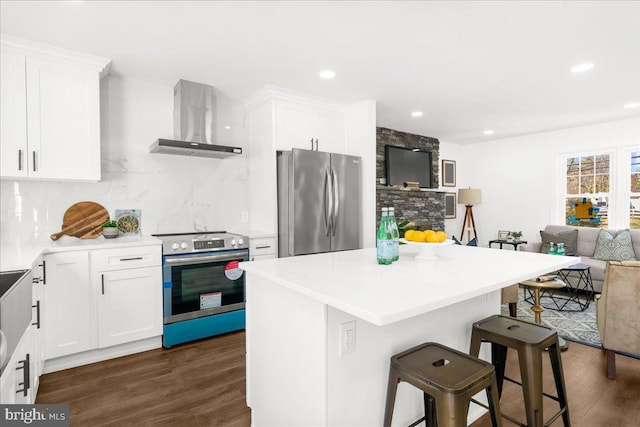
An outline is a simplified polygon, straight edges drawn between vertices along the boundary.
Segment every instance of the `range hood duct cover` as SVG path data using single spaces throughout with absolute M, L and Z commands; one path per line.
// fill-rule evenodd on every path
M 242 148 L 217 145 L 212 144 L 216 129 L 215 120 L 215 94 L 212 86 L 192 82 L 180 79 L 174 87 L 174 139 L 159 139 L 150 146 L 150 153 L 157 153 L 216 158 L 223 158 L 242 153 Z

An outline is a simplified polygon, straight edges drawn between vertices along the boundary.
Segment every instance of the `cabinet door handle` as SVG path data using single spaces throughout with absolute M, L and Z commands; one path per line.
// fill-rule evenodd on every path
M 15 369 L 18 370 L 23 369 L 23 382 L 18 384 L 24 388 L 16 390 L 16 394 L 23 393 L 23 397 L 28 395 L 28 390 L 30 387 L 29 381 L 30 379 L 30 355 L 31 354 L 27 353 L 25 359 L 18 362 L 23 366 L 19 366 Z
M 33 162 L 33 171 L 35 172 L 37 171 L 36 166 L 36 151 L 34 151 L 32 152 Z
M 35 305 L 31 306 L 34 308 L 36 308 L 36 322 L 31 324 L 34 326 L 37 326 L 37 329 L 40 329 L 40 300 L 38 300 Z
M 102 295 L 106 294 L 105 293 L 104 280 L 104 274 L 101 275 L 101 279 Z
M 130 258 L 121 258 L 120 261 L 126 261 L 141 260 L 144 258 L 142 257 L 132 257 Z
M 46 262 L 44 259 L 40 265 L 42 268 L 42 276 L 43 276 L 41 280 L 43 283 L 43 285 L 46 285 Z
M 262 246 L 256 246 L 256 249 L 267 249 L 271 247 L 270 245 L 266 245 Z
M 21 171 L 22 171 L 22 155 L 23 157 L 22 149 L 19 149 L 18 152 L 18 170 Z

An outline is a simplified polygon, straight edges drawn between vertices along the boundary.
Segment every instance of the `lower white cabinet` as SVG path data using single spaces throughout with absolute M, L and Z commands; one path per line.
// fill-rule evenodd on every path
M 45 359 L 51 359 L 92 349 L 97 347 L 95 305 L 95 291 L 91 289 L 89 277 L 89 251 L 70 251 L 68 252 L 58 252 L 44 255 L 43 292 L 43 301 L 41 305 L 42 317 L 42 327 L 44 328 L 45 354 Z
M 33 363 L 34 345 L 32 330 L 31 326 L 27 328 L 15 349 L 0 378 L 0 404 L 32 404 L 35 400 L 35 392 L 33 387 L 34 379 Z
M 265 259 L 271 259 L 277 257 L 276 248 L 276 239 L 269 237 L 263 237 L 259 238 L 250 238 L 250 259 L 253 261 Z
M 100 293 L 98 297 L 98 345 L 101 348 L 120 344 L 163 334 L 162 333 L 162 273 L 160 267 L 147 267 L 134 269 L 110 271 L 99 274 L 99 281 Z
M 49 360 L 92 350 L 97 350 L 117 345 L 162 335 L 162 287 L 161 244 L 110 249 L 82 250 L 44 254 L 44 261 L 41 310 L 41 319 L 45 345 L 45 359 Z

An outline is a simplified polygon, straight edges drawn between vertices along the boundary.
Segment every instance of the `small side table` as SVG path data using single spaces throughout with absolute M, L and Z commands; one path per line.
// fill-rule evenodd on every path
M 561 280 L 553 280 L 541 282 L 533 280 L 528 280 L 519 283 L 533 291 L 533 295 L 534 301 L 531 309 L 535 314 L 535 321 L 537 324 L 541 324 L 541 314 L 544 310 L 544 308 L 540 303 L 540 294 L 541 290 L 547 290 L 560 289 L 566 287 L 566 284 Z M 562 338 L 558 336 L 561 350 L 564 351 L 568 349 L 568 343 Z
M 582 312 L 589 306 L 590 302 L 595 296 L 595 292 L 592 281 L 590 270 L 590 266 L 580 263 L 558 270 L 557 274 L 559 279 L 563 281 L 567 284 L 567 289 L 570 294 L 570 300 L 577 303 Z M 582 302 L 579 297 L 579 291 L 585 291 L 587 296 L 586 302 Z M 576 278 L 577 275 L 577 282 L 574 287 L 569 279 Z
M 522 244 L 527 244 L 528 242 L 523 240 L 515 241 L 510 241 L 502 239 L 495 239 L 497 240 L 493 240 L 489 241 L 489 248 L 491 248 L 491 245 L 495 243 L 500 244 L 499 249 L 503 249 L 503 245 L 506 244 L 512 245 L 514 248 L 514 250 L 517 250 L 517 247 Z

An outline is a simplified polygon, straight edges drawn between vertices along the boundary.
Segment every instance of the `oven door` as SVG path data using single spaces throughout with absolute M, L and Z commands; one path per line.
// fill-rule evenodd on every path
M 232 311 L 243 309 L 245 305 L 245 278 L 244 271 L 238 268 L 238 262 L 248 261 L 248 250 L 238 250 L 236 251 L 210 252 L 194 254 L 165 256 L 163 266 L 163 278 L 164 296 L 163 300 L 164 320 L 165 324 Z

